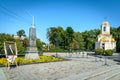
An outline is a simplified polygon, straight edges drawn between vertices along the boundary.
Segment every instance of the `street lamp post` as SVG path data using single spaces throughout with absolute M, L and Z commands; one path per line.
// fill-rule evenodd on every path
M 105 64 L 104 65 L 108 66 L 107 60 L 107 56 L 104 51 L 105 59 Z
M 100 60 L 102 63 L 102 54 L 100 54 Z
M 105 59 L 104 57 L 105 61 L 104 65 L 107 66 L 108 66 L 107 60 L 107 56 L 105 52 L 105 48 L 103 46 L 104 52 Z
M 97 60 L 96 52 L 94 55 L 95 59 L 95 62 L 99 62 Z
M 57 51 L 58 41 L 55 41 L 55 47 L 56 57 L 58 57 Z
M 82 53 L 82 57 L 84 58 L 84 50 Z

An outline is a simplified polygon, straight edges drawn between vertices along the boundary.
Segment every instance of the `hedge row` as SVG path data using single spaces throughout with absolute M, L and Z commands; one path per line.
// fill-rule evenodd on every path
M 95 52 L 96 54 L 101 55 L 112 56 L 114 52 L 112 49 L 109 49 L 105 50 L 101 48 L 99 48 L 95 50 Z

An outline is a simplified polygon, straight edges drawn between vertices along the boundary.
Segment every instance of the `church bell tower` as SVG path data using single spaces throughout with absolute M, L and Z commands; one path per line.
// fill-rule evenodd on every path
M 106 35 L 110 35 L 110 24 L 106 21 L 104 21 L 101 25 L 101 34 Z

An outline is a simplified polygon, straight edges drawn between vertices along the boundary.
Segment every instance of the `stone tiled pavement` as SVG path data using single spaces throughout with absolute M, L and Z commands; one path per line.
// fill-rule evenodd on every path
M 95 58 L 91 56 L 87 57 L 89 58 L 84 57 L 83 59 L 82 55 L 80 55 L 76 57 L 76 55 L 73 55 L 73 57 L 68 59 L 72 59 L 69 61 L 56 62 L 46 63 L 34 64 L 26 65 L 22 65 L 17 68 L 15 67 L 13 67 L 9 70 L 5 67 L 1 69 L 3 70 L 6 77 L 6 79 L 5 80 L 59 80 L 59 79 L 63 80 L 67 80 L 67 77 L 73 76 L 76 77 L 73 75 L 79 75 L 79 76 L 90 72 L 95 71 L 102 68 L 103 68 L 107 67 L 102 65 L 104 65 L 104 59 L 102 59 L 102 61 L 95 62 Z M 110 67 L 114 65 L 117 65 L 115 64 L 117 63 L 112 60 L 107 60 L 109 64 L 108 68 L 109 67 Z M 66 56 L 66 54 L 62 55 L 60 56 Z M 0 79 L 0 80 L 4 80 L 3 79 Z M 98 58 L 97 60 L 99 60 Z M 71 80 L 73 80 L 72 78 Z
M 6 77 L 4 73 L 3 68 L 0 68 L 0 80 L 6 80 Z

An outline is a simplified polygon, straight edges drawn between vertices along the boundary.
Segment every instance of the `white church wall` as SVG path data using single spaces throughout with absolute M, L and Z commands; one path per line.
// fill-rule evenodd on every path
M 98 35 L 97 39 L 98 38 L 97 42 L 95 44 L 95 49 L 99 48 L 103 48 L 103 45 L 102 45 L 104 42 L 104 48 L 105 50 L 109 49 L 113 49 L 116 50 L 116 42 L 112 42 L 111 39 L 112 39 L 112 35 L 110 35 L 110 24 L 106 21 L 104 21 L 101 26 L 101 33 L 102 34 Z

